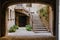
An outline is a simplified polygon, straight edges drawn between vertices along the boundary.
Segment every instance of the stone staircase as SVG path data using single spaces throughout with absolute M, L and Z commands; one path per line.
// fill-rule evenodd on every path
M 48 32 L 47 28 L 45 27 L 44 26 L 42 23 L 38 14 L 34 14 L 32 19 L 33 21 L 33 25 L 32 23 L 33 27 L 33 31 L 36 32 Z

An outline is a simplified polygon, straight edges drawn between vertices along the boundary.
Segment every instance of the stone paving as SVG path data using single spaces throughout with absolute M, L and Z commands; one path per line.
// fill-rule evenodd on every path
M 15 31 L 17 32 L 9 33 L 8 32 L 8 36 L 52 36 L 52 34 L 48 32 L 42 33 L 43 32 L 39 33 L 35 33 L 32 31 L 28 31 L 24 28 L 26 27 L 18 27 L 20 28 Z

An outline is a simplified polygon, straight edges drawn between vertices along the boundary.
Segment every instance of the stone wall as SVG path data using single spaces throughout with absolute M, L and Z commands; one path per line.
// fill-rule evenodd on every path
M 11 27 L 14 25 L 15 25 L 15 13 L 14 6 L 15 8 L 14 4 L 13 6 L 8 7 L 8 13 L 6 14 L 7 18 L 7 25 L 8 31 L 10 28 Z
M 46 7 L 41 8 L 39 11 L 40 18 L 43 24 L 48 30 L 49 32 L 49 6 L 44 6 Z

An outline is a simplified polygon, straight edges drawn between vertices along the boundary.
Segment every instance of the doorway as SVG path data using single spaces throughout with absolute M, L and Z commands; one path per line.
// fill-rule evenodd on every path
M 18 20 L 19 18 L 19 22 L 17 23 L 19 23 L 19 27 L 23 27 L 27 24 L 26 19 L 27 21 L 27 16 L 19 16 Z
M 20 27 L 25 27 L 25 25 L 29 24 L 29 18 L 30 20 L 29 16 L 28 16 L 23 13 L 19 12 L 15 12 L 15 24 L 19 26 Z

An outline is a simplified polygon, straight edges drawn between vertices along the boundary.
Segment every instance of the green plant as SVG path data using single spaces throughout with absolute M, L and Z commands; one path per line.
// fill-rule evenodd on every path
M 15 32 L 16 30 L 17 28 L 18 30 L 18 26 L 17 25 L 13 25 L 9 30 L 9 32 Z
M 46 21 L 48 21 L 49 14 L 48 13 L 48 6 L 45 7 L 41 9 L 40 8 L 40 12 L 41 16 L 45 17 Z
M 12 26 L 9 30 L 9 32 L 15 32 L 17 30 L 13 27 Z
M 18 26 L 17 25 L 13 25 L 14 28 L 17 29 L 18 29 Z
M 41 14 L 44 10 L 43 7 L 42 9 L 40 9 Z
M 27 31 L 31 31 L 32 29 L 31 25 L 26 25 L 26 29 Z

